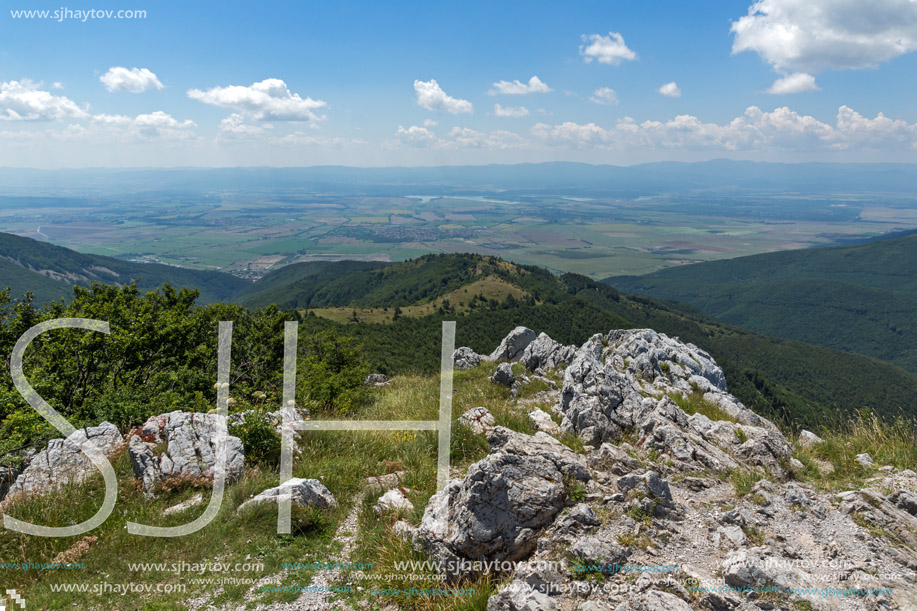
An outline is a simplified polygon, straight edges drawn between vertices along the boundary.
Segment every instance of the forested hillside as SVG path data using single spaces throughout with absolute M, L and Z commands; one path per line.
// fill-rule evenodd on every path
M 917 235 L 910 231 L 910 235 L 849 246 L 785 251 L 671 268 L 643 276 L 613 277 L 604 281 L 623 291 L 691 304 L 725 322 L 771 336 L 788 338 L 886 360 L 917 374 Z
M 215 271 L 195 270 L 152 263 L 133 263 L 99 255 L 85 254 L 51 244 L 6 233 L 0 233 L 0 288 L 9 286 L 13 295 L 20 295 L 30 290 L 39 302 L 70 298 L 73 285 L 88 286 L 94 282 L 123 285 L 135 282 L 141 290 L 153 290 L 165 283 L 200 290 L 200 301 L 208 303 L 231 299 L 232 296 L 250 286 L 249 282 L 231 275 Z

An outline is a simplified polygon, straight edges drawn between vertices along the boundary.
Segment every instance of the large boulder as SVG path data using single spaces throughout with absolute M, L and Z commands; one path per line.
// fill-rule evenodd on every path
M 471 369 L 479 365 L 482 359 L 483 358 L 470 348 L 466 347 L 460 347 L 453 352 L 453 361 L 455 369 L 460 370 L 466 370 Z
M 60 486 L 70 482 L 79 482 L 98 471 L 89 458 L 80 448 L 85 444 L 94 446 L 107 456 L 111 456 L 122 444 L 123 438 L 117 428 L 112 423 L 104 422 L 97 426 L 78 429 L 65 439 L 54 439 L 49 442 L 47 447 L 36 455 L 9 489 L 8 496 L 20 493 L 40 493 Z
M 284 500 L 290 500 L 293 504 L 303 507 L 313 507 L 319 509 L 332 509 L 337 507 L 337 502 L 334 496 L 323 483 L 315 479 L 292 478 L 279 486 L 266 489 L 251 499 L 243 503 L 237 508 L 237 513 L 245 508 L 265 503 L 277 503 Z
M 518 326 L 505 337 L 489 357 L 490 360 L 505 360 L 512 361 L 519 360 L 522 356 L 525 350 L 536 338 L 535 332 L 528 328 L 523 326 Z
M 233 481 L 240 477 L 244 468 L 244 450 L 241 440 L 237 437 L 228 435 L 218 436 L 220 415 L 175 411 L 150 418 L 143 426 L 139 432 L 131 437 L 128 448 L 135 475 L 141 479 L 147 495 L 152 496 L 156 484 L 167 478 L 194 478 L 203 477 L 212 478 L 220 452 L 225 452 L 227 481 Z
M 562 366 L 568 366 L 576 355 L 576 346 L 565 346 L 552 339 L 545 333 L 541 334 L 525 348 L 521 359 L 527 370 L 535 372 L 544 372 Z
M 569 499 L 565 483 L 575 480 L 588 481 L 590 474 L 577 455 L 551 437 L 541 432 L 532 437 L 497 426 L 487 437 L 493 453 L 470 466 L 465 480 L 452 480 L 445 489 L 431 497 L 420 526 L 414 534 L 414 542 L 431 556 L 441 572 L 454 579 L 472 571 L 461 562 L 486 561 L 513 561 L 523 559 L 533 551 L 540 531 L 551 523 Z

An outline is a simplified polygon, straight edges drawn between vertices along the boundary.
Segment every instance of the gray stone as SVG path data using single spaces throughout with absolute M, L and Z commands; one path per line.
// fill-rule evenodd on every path
M 585 536 L 578 539 L 571 547 L 569 551 L 580 564 L 589 566 L 590 570 L 610 575 L 615 574 L 621 570 L 621 564 L 627 559 L 628 553 L 627 549 L 613 542 L 611 533 L 600 533 L 594 536 Z
M 536 338 L 536 334 L 529 328 L 522 326 L 518 326 L 505 337 L 497 348 L 489 356 L 490 360 L 503 360 L 512 361 L 519 360 L 522 356 L 525 350 Z
M 404 475 L 404 470 L 395 472 L 379 476 L 371 476 L 366 479 L 368 489 L 372 492 L 379 492 L 393 488 L 399 484 Z
M 528 436 L 497 426 L 487 437 L 492 449 L 491 454 L 468 468 L 467 476 L 462 480 L 452 480 L 445 489 L 431 498 L 414 538 L 415 544 L 430 554 L 440 570 L 453 579 L 468 573 L 459 564 L 461 560 L 521 560 L 533 551 L 539 533 L 552 522 L 568 499 L 564 483 L 568 476 L 588 480 L 588 470 L 570 450 L 544 433 Z
M 524 581 L 515 579 L 488 600 L 486 611 L 552 611 L 557 608 L 557 603 L 546 594 L 541 592 Z
M 552 435 L 560 433 L 560 428 L 548 413 L 538 408 L 529 413 L 529 419 L 538 430 Z
M 169 507 L 163 510 L 162 515 L 166 516 L 182 512 L 192 507 L 199 505 L 203 503 L 203 496 L 200 492 L 185 501 Z
M 862 453 L 864 454 L 859 454 L 855 456 L 855 461 L 862 466 L 867 467 L 871 467 L 875 464 L 871 456 L 867 453 Z
M 796 484 L 792 483 L 787 483 L 784 494 L 784 499 L 791 505 L 802 507 L 807 507 L 811 505 L 811 502 L 807 495 L 805 490 Z
M 402 511 L 410 511 L 414 509 L 414 505 L 401 488 L 393 488 L 380 497 L 377 501 L 374 507 L 374 511 L 379 514 Z
M 219 415 L 177 411 L 150 418 L 144 425 L 139 433 L 130 438 L 128 449 L 135 475 L 141 479 L 147 495 L 151 496 L 157 483 L 165 479 L 178 478 L 213 477 L 220 453 L 225 452 L 225 473 L 228 483 L 240 478 L 244 468 L 244 448 L 239 437 L 219 434 Z M 162 452 L 157 454 L 156 449 L 163 446 Z
M 21 474 L 10 487 L 7 496 L 23 493 L 42 493 L 71 482 L 78 483 L 98 471 L 89 458 L 80 448 L 85 444 L 96 448 L 106 456 L 111 456 L 120 446 L 123 441 L 121 434 L 115 426 L 106 421 L 97 426 L 78 429 L 65 439 L 52 439 L 44 450 L 35 455 Z
M 502 363 L 497 368 L 494 374 L 490 378 L 491 381 L 497 384 L 510 388 L 512 387 L 516 380 L 512 370 L 512 367 L 510 363 Z
M 624 493 L 634 489 L 640 489 L 654 499 L 666 506 L 674 506 L 673 499 L 668 482 L 660 477 L 653 471 L 647 471 L 643 473 L 632 473 L 618 479 L 617 484 L 620 491 Z
M 912 515 L 917 516 L 917 495 L 907 490 L 898 490 L 888 496 L 888 501 L 896 506 Z
M 495 420 L 492 414 L 484 407 L 477 407 L 468 410 L 457 420 L 466 426 L 475 433 L 480 434 L 485 434 L 492 430 L 495 424 Z
M 798 447 L 810 447 L 824 442 L 824 440 L 815 434 L 807 430 L 802 430 L 799 435 L 797 443 Z
M 615 611 L 691 611 L 691 606 L 671 593 L 651 589 L 647 591 L 639 594 L 615 607 Z
M 460 347 L 453 352 L 453 361 L 455 369 L 460 370 L 467 370 L 478 366 L 482 360 L 480 355 L 479 355 L 470 348 L 466 347 Z
M 267 489 L 239 506 L 237 512 L 247 507 L 270 502 L 275 503 L 288 498 L 293 504 L 304 507 L 314 507 L 320 509 L 332 509 L 337 507 L 337 502 L 333 495 L 323 483 L 315 479 L 292 478 L 279 486 Z
M 559 532 L 565 534 L 570 534 L 583 531 L 593 527 L 600 526 L 601 523 L 594 511 L 586 503 L 580 503 L 571 509 L 559 522 L 557 527 Z
M 572 361 L 576 352 L 576 346 L 565 346 L 551 339 L 546 333 L 542 333 L 526 347 L 521 359 L 527 370 L 535 372 L 542 372 L 554 369 L 560 366 L 568 366 Z
M 381 387 L 388 386 L 389 382 L 388 378 L 384 374 L 374 373 L 367 376 L 364 381 L 364 385 L 376 387 Z
M 747 544 L 747 537 L 740 527 L 736 526 L 719 526 L 716 532 L 716 543 L 718 547 L 733 548 L 741 547 Z

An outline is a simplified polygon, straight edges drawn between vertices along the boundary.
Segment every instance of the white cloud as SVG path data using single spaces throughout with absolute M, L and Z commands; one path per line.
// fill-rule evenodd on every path
M 592 96 L 590 96 L 589 100 L 597 104 L 608 105 L 618 105 L 619 101 L 615 91 L 608 87 L 602 87 L 594 91 Z
M 304 99 L 298 94 L 292 93 L 283 80 L 272 78 L 246 86 L 215 87 L 205 91 L 193 88 L 186 93 L 189 97 L 207 104 L 233 109 L 258 121 L 314 121 L 320 118 L 313 112 L 317 109 L 327 106 L 326 102 L 308 97 Z
M 124 137 L 139 139 L 162 139 L 184 140 L 194 136 L 192 129 L 197 126 L 192 120 L 181 121 L 162 111 L 156 111 L 151 113 L 138 115 L 134 117 L 122 115 L 111 115 L 103 114 L 93 116 L 90 129 L 86 134 L 91 136 L 110 135 L 120 135 Z
M 60 82 L 55 82 L 51 84 L 51 89 L 60 90 L 64 88 L 63 84 Z
M 416 145 L 421 145 L 434 142 L 438 139 L 432 131 L 424 127 L 412 126 L 406 129 L 400 124 L 395 134 L 401 141 Z
M 598 34 L 582 35 L 582 39 L 585 44 L 580 46 L 579 50 L 584 59 L 588 63 L 594 60 L 606 64 L 616 65 L 625 60 L 630 61 L 637 59 L 637 54 L 627 47 L 621 34 L 610 31 L 608 36 L 603 36 Z
M 680 98 L 682 93 L 675 81 L 664 84 L 657 91 L 664 96 L 674 98 Z
M 265 132 L 265 127 L 248 123 L 245 116 L 240 113 L 234 113 L 229 116 L 222 119 L 219 125 L 220 136 L 226 138 L 236 138 L 250 136 L 259 136 Z M 272 124 L 266 124 L 268 128 Z
M 494 110 L 494 116 L 500 117 L 521 118 L 529 115 L 529 110 L 525 107 L 505 107 L 495 103 Z
M 39 85 L 26 78 L 19 81 L 0 82 L 0 120 L 33 121 L 51 121 L 67 119 L 79 119 L 89 117 L 88 112 L 78 106 L 75 102 L 64 96 L 56 96 L 47 91 L 40 90 Z
M 803 72 L 813 74 L 826 69 L 858 69 L 871 67 L 917 49 L 917 3 L 913 0 L 873 0 L 860 2 L 853 0 L 760 0 L 751 4 L 746 15 L 731 24 L 731 32 L 735 35 L 732 52 L 755 51 L 778 72 Z
M 434 127 L 438 125 L 438 122 L 432 119 L 429 119 L 429 118 L 424 120 L 423 125 L 426 127 Z
M 777 79 L 765 93 L 778 95 L 781 94 L 790 94 L 817 91 L 821 90 L 816 84 L 814 76 L 806 73 L 793 73 L 793 74 Z
M 530 144 L 527 139 L 513 132 L 502 130 L 495 130 L 487 133 L 464 127 L 454 127 L 442 138 L 435 135 L 431 130 L 417 126 L 406 128 L 399 126 L 395 137 L 402 143 L 417 147 L 445 150 L 474 149 L 479 148 L 483 149 L 500 150 L 529 148 Z
M 507 94 L 505 95 L 522 95 L 534 93 L 546 93 L 554 91 L 550 87 L 536 76 L 532 76 L 526 84 L 518 80 L 510 81 L 503 80 L 493 83 L 492 88 L 488 93 L 490 95 Z
M 414 87 L 417 97 L 417 104 L 422 107 L 428 110 L 444 110 L 452 114 L 471 113 L 473 109 L 472 103 L 467 100 L 454 98 L 446 94 L 434 79 L 426 82 L 418 80 L 414 80 Z
M 630 118 L 621 119 L 613 127 L 605 128 L 594 123 L 582 124 L 570 122 L 554 125 L 538 123 L 531 130 L 533 137 L 548 145 L 585 149 L 591 148 L 625 150 L 640 148 L 733 151 L 754 151 L 776 149 L 799 151 L 832 151 L 856 149 L 893 150 L 908 149 L 917 150 L 917 125 L 879 115 L 873 119 L 866 118 L 846 106 L 840 106 L 834 126 L 807 115 L 801 115 L 784 106 L 767 113 L 752 105 L 742 115 L 724 124 L 706 123 L 691 115 L 679 115 L 668 121 L 646 121 L 639 123 Z
M 165 88 L 156 75 L 148 69 L 117 67 L 111 67 L 105 74 L 100 77 L 100 82 L 111 92 L 119 92 L 140 93 L 154 89 L 159 90 Z

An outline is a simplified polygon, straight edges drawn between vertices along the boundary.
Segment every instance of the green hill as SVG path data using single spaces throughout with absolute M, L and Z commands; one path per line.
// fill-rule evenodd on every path
M 250 282 L 222 272 L 189 269 L 159 264 L 133 263 L 99 255 L 85 254 L 51 244 L 11 234 L 0 233 L 0 288 L 10 287 L 12 295 L 17 296 L 29 291 L 34 293 L 36 301 L 43 302 L 70 297 L 72 285 L 87 286 L 94 282 L 122 285 L 135 281 L 141 290 L 152 290 L 167 282 L 178 287 L 198 288 L 202 302 L 210 303 L 229 299 L 237 293 L 251 286 Z
M 754 410 L 789 424 L 826 424 L 866 406 L 888 416 L 904 411 L 917 414 L 917 376 L 882 361 L 789 340 L 767 337 L 723 323 L 690 308 L 620 293 L 611 287 L 571 273 L 558 277 L 541 268 L 511 264 L 496 258 L 473 255 L 430 255 L 406 262 L 372 267 L 339 263 L 315 264 L 298 269 L 282 270 L 255 284 L 244 302 L 252 306 L 267 306 L 272 295 L 283 297 L 273 302 L 299 309 L 307 328 L 334 325 L 361 339 L 373 365 L 384 372 L 431 371 L 438 367 L 440 320 L 457 320 L 457 342 L 481 352 L 490 352 L 509 329 L 521 324 L 546 333 L 561 342 L 579 344 L 593 334 L 615 328 L 649 327 L 696 344 L 710 352 L 726 372 L 731 391 Z M 461 287 L 480 287 L 482 278 L 494 278 L 519 288 L 519 296 L 494 297 Z M 395 320 L 390 311 L 396 306 L 405 313 Z M 259 291 L 260 283 L 268 280 L 271 291 Z M 372 318 L 383 307 L 389 315 Z M 432 313 L 424 304 L 437 306 Z
M 671 268 L 643 276 L 613 277 L 604 281 L 623 291 L 690 304 L 723 321 L 771 336 L 787 338 L 890 361 L 917 374 L 917 235 L 911 234 L 849 246 L 785 251 Z

